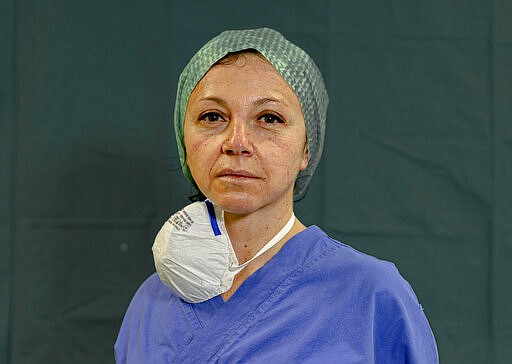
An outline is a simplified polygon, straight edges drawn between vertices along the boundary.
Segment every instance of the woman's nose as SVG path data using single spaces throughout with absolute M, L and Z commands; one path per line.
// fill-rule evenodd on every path
M 226 139 L 223 144 L 222 149 L 223 153 L 234 155 L 238 155 L 251 156 L 254 150 L 251 138 L 250 128 L 244 120 L 235 119 L 237 120 L 231 120 L 231 121 L 227 131 L 228 133 Z

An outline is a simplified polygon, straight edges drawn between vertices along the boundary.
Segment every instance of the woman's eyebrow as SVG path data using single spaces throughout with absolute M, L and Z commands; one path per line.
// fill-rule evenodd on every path
M 206 97 L 201 97 L 196 100 L 196 102 L 212 102 L 225 106 L 227 105 L 227 102 L 221 98 L 220 98 L 213 96 L 204 96 Z
M 287 105 L 287 104 L 284 99 L 271 97 L 263 97 L 255 100 L 253 103 L 256 106 L 261 106 L 270 103 L 278 103 L 282 104 Z
M 275 97 L 260 97 L 262 98 L 258 98 L 251 103 L 255 106 L 261 106 L 270 103 L 277 103 L 282 104 L 286 106 L 288 106 L 288 105 L 284 99 Z M 221 98 L 214 96 L 205 96 L 197 99 L 196 102 L 213 102 L 219 104 L 223 106 L 227 106 L 228 105 L 227 101 Z

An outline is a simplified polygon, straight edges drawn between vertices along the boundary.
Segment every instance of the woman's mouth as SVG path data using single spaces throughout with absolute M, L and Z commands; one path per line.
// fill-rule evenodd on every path
M 225 179 L 236 180 L 238 181 L 249 180 L 257 179 L 258 177 L 254 174 L 246 170 L 236 169 L 223 169 L 219 174 L 218 172 L 218 177 Z

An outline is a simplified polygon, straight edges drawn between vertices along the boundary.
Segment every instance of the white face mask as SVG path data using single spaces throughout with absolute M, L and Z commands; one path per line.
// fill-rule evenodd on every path
M 278 243 L 291 229 L 295 221 L 295 217 L 293 213 L 290 219 L 280 231 L 250 260 L 240 265 L 235 254 L 224 223 L 224 212 L 210 201 L 192 203 L 173 215 L 166 221 L 157 235 L 152 249 L 154 257 L 156 270 L 163 283 L 170 288 L 180 297 L 187 302 L 194 303 L 202 302 L 225 292 L 231 288 L 235 275 L 241 271 L 245 266 Z

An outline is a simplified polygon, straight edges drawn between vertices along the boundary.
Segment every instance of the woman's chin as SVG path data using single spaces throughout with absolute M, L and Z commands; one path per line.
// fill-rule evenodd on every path
M 260 205 L 262 201 L 255 196 L 247 193 L 239 192 L 234 193 L 224 194 L 217 196 L 213 195 L 207 197 L 211 200 L 223 210 L 226 212 L 233 214 L 244 215 L 249 214 L 257 210 Z

